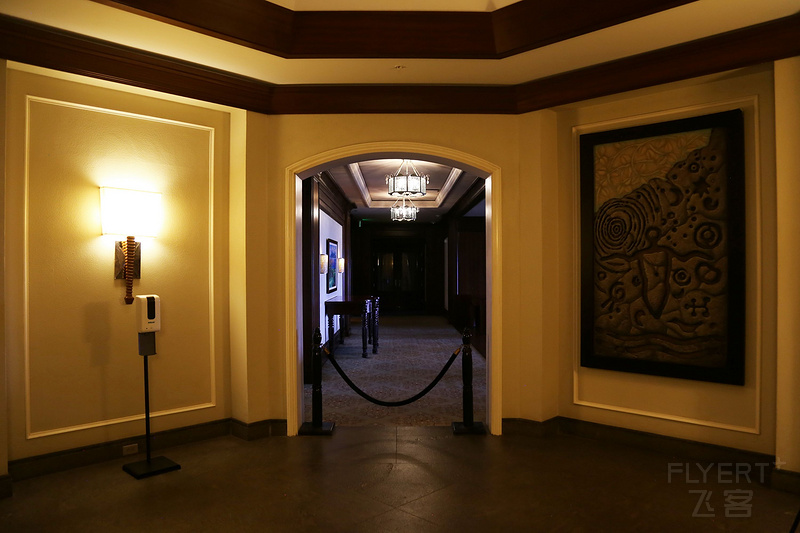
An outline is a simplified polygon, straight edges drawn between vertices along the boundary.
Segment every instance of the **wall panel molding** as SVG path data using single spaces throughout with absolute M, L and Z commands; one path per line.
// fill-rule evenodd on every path
M 33 147 L 31 141 L 35 126 L 32 121 L 31 109 L 34 104 L 74 110 L 84 113 L 93 113 L 198 131 L 207 138 L 207 161 L 208 199 L 207 214 L 208 220 L 208 239 L 205 244 L 208 275 L 207 285 L 208 295 L 207 307 L 208 321 L 205 342 L 208 347 L 208 389 L 200 394 L 199 402 L 176 406 L 151 412 L 152 418 L 213 408 L 218 405 L 218 398 L 216 370 L 219 356 L 216 340 L 215 280 L 214 257 L 214 191 L 216 180 L 214 156 L 215 128 L 210 126 L 104 107 L 28 94 L 25 98 L 25 131 L 24 220 L 23 257 L 24 287 L 23 302 L 24 306 L 22 340 L 23 344 L 24 376 L 25 439 L 34 439 L 102 427 L 127 423 L 144 419 L 144 413 L 93 420 L 82 423 L 51 427 L 34 419 L 32 404 L 37 387 L 32 379 L 32 363 L 33 359 L 31 325 L 31 272 L 33 268 L 44 269 L 44 265 L 32 263 L 30 226 L 31 220 L 31 164 Z M 109 269 L 113 255 L 109 250 Z M 140 358 L 134 351 L 130 357 Z M 113 282 L 109 273 L 109 285 Z M 135 333 L 131 324 L 131 336 Z M 140 379 L 141 374 L 137 374 L 135 378 Z M 76 205 L 72 209 L 81 209 Z M 99 192 L 97 199 L 99 209 Z

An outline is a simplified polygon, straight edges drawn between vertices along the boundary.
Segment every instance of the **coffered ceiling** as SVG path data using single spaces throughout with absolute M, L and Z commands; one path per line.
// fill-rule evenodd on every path
M 363 161 L 327 169 L 328 173 L 342 190 L 346 197 L 352 201 L 356 207 L 353 212 L 354 217 L 385 222 L 390 220 L 389 209 L 398 199 L 389 195 L 386 180 L 387 175 L 396 173 L 404 160 L 395 158 Z M 429 176 L 426 195 L 410 199 L 419 209 L 417 217 L 418 222 L 433 223 L 450 210 L 453 206 L 479 178 L 461 169 L 429 161 L 411 160 L 419 174 Z
M 336 84 L 515 85 L 760 24 L 798 13 L 798 0 L 626 0 L 599 2 L 595 0 L 522 0 L 515 2 L 505 0 L 283 0 L 271 3 L 264 0 L 2 0 L 0 13 L 102 40 L 198 64 L 276 85 Z
M 272 0 L 272 3 L 294 11 L 446 11 L 472 11 L 479 12 L 483 11 L 490 12 L 521 1 L 522 0 L 395 0 L 391 1 L 381 0 Z

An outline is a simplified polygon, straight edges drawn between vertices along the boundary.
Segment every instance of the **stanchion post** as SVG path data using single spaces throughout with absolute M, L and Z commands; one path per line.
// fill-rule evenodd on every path
M 473 400 L 473 366 L 472 362 L 471 333 L 469 329 L 465 327 L 462 338 L 462 350 L 461 354 L 462 360 L 463 400 L 463 422 L 453 422 L 453 431 L 455 435 L 468 434 L 486 434 L 486 430 L 482 422 L 474 423 Z
M 374 354 L 378 353 L 379 345 L 379 333 L 380 297 L 372 297 L 372 324 L 373 332 L 372 336 L 373 340 L 373 352 Z
M 312 423 L 306 422 L 302 424 L 298 434 L 303 435 L 331 435 L 335 426 L 335 422 L 323 422 L 322 418 L 322 350 L 321 343 L 322 339 L 319 327 L 317 327 L 313 336 L 312 361 Z
M 156 355 L 155 331 L 139 332 L 139 354 L 143 357 L 145 414 L 145 435 L 146 459 L 123 465 L 123 470 L 136 479 L 141 479 L 181 469 L 181 466 L 165 456 L 151 457 L 151 436 L 149 390 L 149 368 L 148 359 L 150 355 Z

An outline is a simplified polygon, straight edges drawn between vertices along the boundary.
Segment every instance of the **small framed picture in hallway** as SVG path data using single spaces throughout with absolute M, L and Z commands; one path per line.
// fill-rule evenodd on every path
M 326 275 L 326 292 L 331 293 L 336 291 L 338 287 L 337 280 L 337 268 L 339 255 L 338 254 L 338 242 L 331 239 L 327 239 L 326 244 L 328 259 L 328 267 Z
M 653 124 L 580 135 L 581 221 L 581 366 L 740 385 L 744 384 L 745 280 L 745 195 L 743 113 L 736 110 Z

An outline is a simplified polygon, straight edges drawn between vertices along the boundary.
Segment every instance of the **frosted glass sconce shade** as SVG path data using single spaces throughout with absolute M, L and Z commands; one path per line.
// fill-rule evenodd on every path
M 322 274 L 326 274 L 328 270 L 328 255 L 326 254 L 320 254 L 319 267 L 319 273 Z
M 151 237 L 157 236 L 161 228 L 163 216 L 162 209 L 161 193 L 101 187 L 101 211 L 102 233 L 107 234 L 128 236 Z

